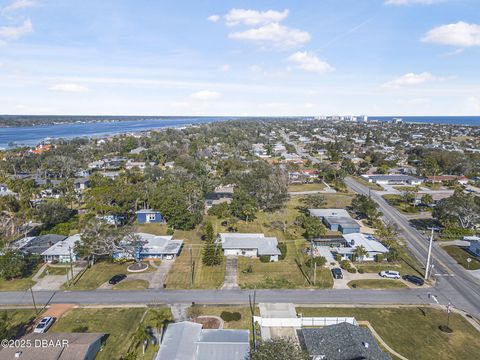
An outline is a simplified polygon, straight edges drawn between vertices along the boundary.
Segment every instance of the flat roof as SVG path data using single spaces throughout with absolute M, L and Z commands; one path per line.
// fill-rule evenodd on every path
M 337 217 L 350 217 L 349 213 L 344 209 L 308 209 L 310 216 L 319 217 L 328 217 L 326 216 L 332 217 L 336 216 Z
M 257 249 L 259 255 L 282 255 L 278 247 L 278 241 L 276 237 L 265 237 L 264 234 L 258 233 L 220 233 L 219 235 L 221 240 L 222 248 L 225 249 Z

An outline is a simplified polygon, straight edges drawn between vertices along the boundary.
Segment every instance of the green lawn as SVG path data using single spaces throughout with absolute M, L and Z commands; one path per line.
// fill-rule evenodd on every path
M 238 321 L 224 322 L 224 329 L 251 329 L 251 313 L 249 307 L 243 306 L 206 306 L 196 305 L 195 307 L 197 312 L 202 316 L 209 316 L 207 315 L 216 316 L 220 316 L 223 311 L 232 312 L 239 312 L 241 315 L 241 319 Z M 259 315 L 259 311 L 257 307 L 254 314 Z
M 36 283 L 32 279 L 32 278 L 40 268 L 42 264 L 37 265 L 32 271 L 30 275 L 22 278 L 16 278 L 11 280 L 7 280 L 0 278 L 0 291 L 20 291 L 28 289 Z
M 350 288 L 354 288 L 363 289 L 399 289 L 408 288 L 408 286 L 398 280 L 386 279 L 364 279 L 360 280 L 355 280 L 351 281 L 347 284 Z
M 138 224 L 137 223 L 136 228 L 138 232 L 148 233 L 156 235 L 166 235 L 167 233 L 168 226 L 166 224 L 154 223 L 147 223 L 145 224 Z
M 11 309 L 1 310 L 0 308 L 0 315 L 7 314 L 7 334 L 6 339 L 11 339 L 18 336 L 22 336 L 25 326 L 34 321 L 33 320 L 37 317 L 33 309 Z
M 464 248 L 458 246 L 453 245 L 449 246 L 442 247 L 443 249 L 462 266 L 466 269 L 472 270 L 476 270 L 480 269 L 480 261 L 471 254 L 467 252 Z M 467 258 L 469 258 L 472 260 L 468 265 Z
M 399 271 L 402 276 L 407 274 L 418 275 L 422 275 L 418 271 L 418 265 L 412 260 L 414 267 L 413 269 L 406 261 L 401 260 L 394 262 L 383 262 L 379 263 L 373 262 L 367 262 L 355 263 L 355 267 L 358 269 L 362 269 L 365 273 L 378 273 L 385 270 L 390 270 Z
M 65 289 L 72 290 L 92 290 L 97 288 L 101 285 L 107 281 L 113 276 L 117 274 L 125 274 L 128 276 L 127 266 L 131 263 L 125 263 L 121 264 L 119 263 L 103 262 L 103 261 L 95 264 L 90 268 L 85 271 L 85 272 L 78 280 L 75 284 L 69 287 L 65 286 Z
M 115 290 L 140 290 L 147 289 L 149 285 L 149 282 L 145 280 L 128 280 L 128 277 L 127 279 L 113 286 L 114 291 Z
M 459 359 L 466 360 L 476 360 L 480 351 L 479 332 L 461 316 L 457 314 L 451 314 L 450 327 L 455 331 L 451 334 L 447 334 L 440 331 L 438 326 L 446 324 L 446 312 L 430 308 L 410 307 L 406 308 L 297 308 L 297 312 L 302 313 L 303 316 L 352 316 L 359 320 L 369 321 L 373 327 L 387 344 L 400 354 L 409 359 L 422 360 L 434 359 L 439 360 Z
M 326 186 L 322 183 L 311 183 L 307 184 L 293 184 L 288 186 L 288 191 L 291 192 L 295 192 L 314 191 L 323 190 Z
M 48 273 L 48 275 L 65 275 L 70 271 L 70 267 L 59 267 L 47 266 L 47 267 L 42 273 L 39 277 L 43 277 L 47 276 L 47 271 Z
M 143 308 L 102 308 L 98 309 L 86 308 L 76 308 L 69 311 L 54 324 L 50 331 L 55 332 L 73 332 L 77 331 L 88 332 L 96 332 L 109 334 L 103 349 L 97 354 L 96 360 L 102 360 L 119 359 L 127 353 L 132 343 L 135 333 L 138 328 L 143 317 L 144 317 L 143 324 L 146 326 L 156 327 L 154 320 L 154 311 L 159 311 L 162 317 L 166 319 L 171 319 L 171 315 L 168 308 L 160 308 L 156 310 Z M 151 359 L 156 349 L 151 345 L 147 348 L 147 353 L 143 357 L 141 348 L 136 349 L 137 359 Z

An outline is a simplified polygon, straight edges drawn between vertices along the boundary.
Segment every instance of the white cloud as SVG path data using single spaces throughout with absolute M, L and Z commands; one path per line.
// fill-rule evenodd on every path
M 217 69 L 222 72 L 226 72 L 230 70 L 230 65 L 228 64 L 223 64 L 219 66 L 218 67 Z
M 412 73 L 408 73 L 401 76 L 395 78 L 391 81 L 383 85 L 384 88 L 398 88 L 406 86 L 413 86 L 420 85 L 425 83 L 434 81 L 443 80 L 443 78 L 437 77 L 433 75 L 429 72 L 424 72 L 418 74 Z
M 208 90 L 201 90 L 190 95 L 191 98 L 193 99 L 205 101 L 214 100 L 218 99 L 221 95 L 219 92 Z
M 19 26 L 8 26 L 0 27 L 0 44 L 5 44 L 7 41 L 16 40 L 32 32 L 33 32 L 33 26 L 31 21 L 28 19 L 23 22 L 23 24 Z
M 480 25 L 476 24 L 471 24 L 461 21 L 454 24 L 443 25 L 432 29 L 421 39 L 423 42 L 436 43 L 446 45 L 451 45 L 461 47 L 469 47 L 480 46 Z
M 243 9 L 231 9 L 225 16 L 226 24 L 229 26 L 233 26 L 237 25 L 242 24 L 249 26 L 254 26 L 267 24 L 272 23 L 277 23 L 285 19 L 289 14 L 289 10 L 278 11 L 272 10 L 262 11 Z
M 287 27 L 277 23 L 271 23 L 257 28 L 249 29 L 244 31 L 234 32 L 228 35 L 231 39 L 249 41 L 262 45 L 271 46 L 275 48 L 286 49 L 298 47 L 303 45 L 309 41 L 311 37 L 309 33 L 307 32 L 292 28 Z
M 306 52 L 300 52 L 300 51 L 291 55 L 288 60 L 297 64 L 297 66 L 307 72 L 322 73 L 333 71 L 335 69 L 331 65 L 317 57 L 316 55 Z
M 1 12 L 5 14 L 6 13 L 12 12 L 18 10 L 29 8 L 36 6 L 36 1 L 30 0 L 16 0 L 11 3 L 2 9 Z
M 50 87 L 50 90 L 62 92 L 79 93 L 88 92 L 89 88 L 86 86 L 78 84 L 72 83 L 59 83 L 61 84 L 57 84 Z
M 467 113 L 476 114 L 480 113 L 480 97 L 473 96 L 469 96 L 465 101 L 465 105 Z
M 212 22 L 216 22 L 220 20 L 220 16 L 218 15 L 212 14 L 214 15 L 210 15 L 207 19 L 207 20 Z
M 262 72 L 262 67 L 258 65 L 255 64 L 248 66 L 248 70 L 254 73 L 257 73 Z
M 430 5 L 444 0 L 386 0 L 384 4 L 391 5 Z

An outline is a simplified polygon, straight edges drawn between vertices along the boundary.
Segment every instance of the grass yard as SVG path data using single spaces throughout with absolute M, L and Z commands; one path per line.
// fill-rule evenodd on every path
M 400 354 L 409 359 L 422 360 L 428 360 L 432 359 L 441 360 L 455 359 L 470 360 L 478 359 L 480 349 L 479 332 L 460 315 L 452 313 L 450 320 L 450 327 L 455 331 L 451 334 L 447 334 L 440 331 L 438 326 L 446 324 L 446 312 L 432 308 L 406 307 L 404 308 L 297 308 L 297 312 L 301 313 L 305 316 L 352 316 L 359 320 L 369 321 L 373 327 L 387 344 Z
M 401 212 L 409 214 L 420 213 L 423 207 L 419 206 L 413 206 L 404 202 L 401 195 L 389 194 L 388 195 L 384 195 L 382 196 L 390 205 L 394 207 Z
M 122 281 L 119 283 L 113 286 L 114 291 L 115 290 L 140 290 L 147 289 L 149 285 L 149 282 L 145 280 L 128 280 L 128 277 L 127 280 Z
M 64 288 L 70 290 L 92 290 L 97 288 L 101 285 L 106 282 L 112 277 L 117 274 L 124 274 L 128 275 L 127 267 L 132 263 L 121 263 L 103 262 L 103 261 L 95 264 L 90 268 L 85 271 L 74 285 L 68 287 L 64 284 Z M 149 271 L 153 271 L 156 269 L 152 269 Z
M 363 279 L 361 280 L 355 280 L 351 281 L 347 284 L 350 288 L 367 289 L 403 289 L 409 287 L 399 280 L 383 279 Z
M 171 318 L 171 314 L 168 308 L 160 308 L 156 310 L 144 308 L 101 308 L 97 309 L 89 308 L 75 308 L 68 312 L 54 324 L 50 331 L 53 332 L 73 332 L 77 331 L 86 332 L 96 332 L 109 334 L 107 339 L 103 348 L 97 355 L 96 360 L 103 360 L 118 359 L 126 355 L 132 343 L 135 333 L 142 322 L 144 326 L 158 327 L 154 319 L 157 310 L 160 318 L 167 320 Z M 144 357 L 141 348 L 136 349 L 137 359 L 151 359 L 156 350 L 153 345 L 149 345 Z
M 0 308 L 0 317 L 5 313 L 7 314 L 7 322 L 6 320 L 7 328 L 7 332 L 6 339 L 11 339 L 18 336 L 22 335 L 23 332 L 26 326 L 32 322 L 36 317 L 35 313 L 33 309 L 13 309 L 1 310 Z
M 138 224 L 137 223 L 136 228 L 138 232 L 148 233 L 156 235 L 166 235 L 167 233 L 168 226 L 166 224 L 154 223 L 146 223 L 144 224 Z
M 379 263 L 375 262 L 358 262 L 354 264 L 357 269 L 362 269 L 366 273 L 378 273 L 384 270 L 390 270 L 399 271 L 402 276 L 407 274 L 418 275 L 423 275 L 419 271 L 418 265 L 412 260 L 413 268 L 404 260 L 393 262 L 383 262 Z
M 310 183 L 306 184 L 292 184 L 288 186 L 288 191 L 291 192 L 295 192 L 314 191 L 323 190 L 326 186 L 322 183 Z
M 36 283 L 31 279 L 37 272 L 41 268 L 42 264 L 39 264 L 33 269 L 30 275 L 22 278 L 18 278 L 7 280 L 0 278 L 0 291 L 20 291 L 28 289 Z
M 241 315 L 241 319 L 237 321 L 225 322 L 224 325 L 224 329 L 251 329 L 251 313 L 249 307 L 245 306 L 208 306 L 196 305 L 195 308 L 200 316 L 220 316 L 223 311 L 232 312 L 239 312 Z M 260 309 L 256 308 L 255 314 L 259 316 L 259 310 Z
M 65 275 L 70 271 L 70 267 L 61 267 L 47 266 L 47 267 L 42 273 L 40 276 L 40 277 L 44 277 L 48 275 Z
M 349 194 L 344 194 L 336 193 L 334 194 L 324 194 L 324 195 L 326 202 L 324 208 L 339 208 L 343 209 L 351 205 L 352 199 L 353 199 L 353 195 Z
M 464 248 L 458 246 L 452 245 L 450 246 L 444 246 L 443 248 L 455 261 L 466 269 L 472 270 L 476 270 L 480 269 L 480 261 L 471 254 L 467 252 Z M 467 258 L 471 259 L 470 263 L 467 262 Z

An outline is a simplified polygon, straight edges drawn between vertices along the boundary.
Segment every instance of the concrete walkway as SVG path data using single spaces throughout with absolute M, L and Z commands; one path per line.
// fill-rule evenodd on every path
M 227 256 L 226 259 L 226 269 L 225 273 L 224 284 L 222 285 L 222 289 L 239 289 L 239 287 L 237 281 L 237 257 L 235 256 Z
M 176 322 L 187 321 L 188 319 L 188 315 L 187 310 L 189 306 L 190 305 L 175 303 L 177 304 L 173 304 L 169 305 L 172 315 L 175 321 Z
M 264 318 L 297 318 L 296 310 L 294 304 L 290 303 L 260 303 L 259 306 L 260 312 L 260 316 Z M 281 338 L 288 337 L 293 339 L 296 341 L 298 340 L 296 334 L 295 329 L 291 327 L 269 327 L 261 326 L 261 332 L 262 340 L 268 340 L 274 338 Z
M 37 283 L 31 288 L 36 291 L 43 290 L 59 290 L 63 284 L 67 282 L 70 277 L 70 267 L 64 266 L 66 267 L 60 267 L 65 269 L 66 273 L 68 269 L 68 277 L 65 272 L 65 275 L 45 275 L 44 277 L 40 277 L 44 271 L 48 271 L 48 264 L 45 264 L 36 275 L 31 279 Z M 74 266 L 73 270 L 74 278 L 84 268 L 80 266 Z M 61 266 L 54 266 L 58 268 Z

